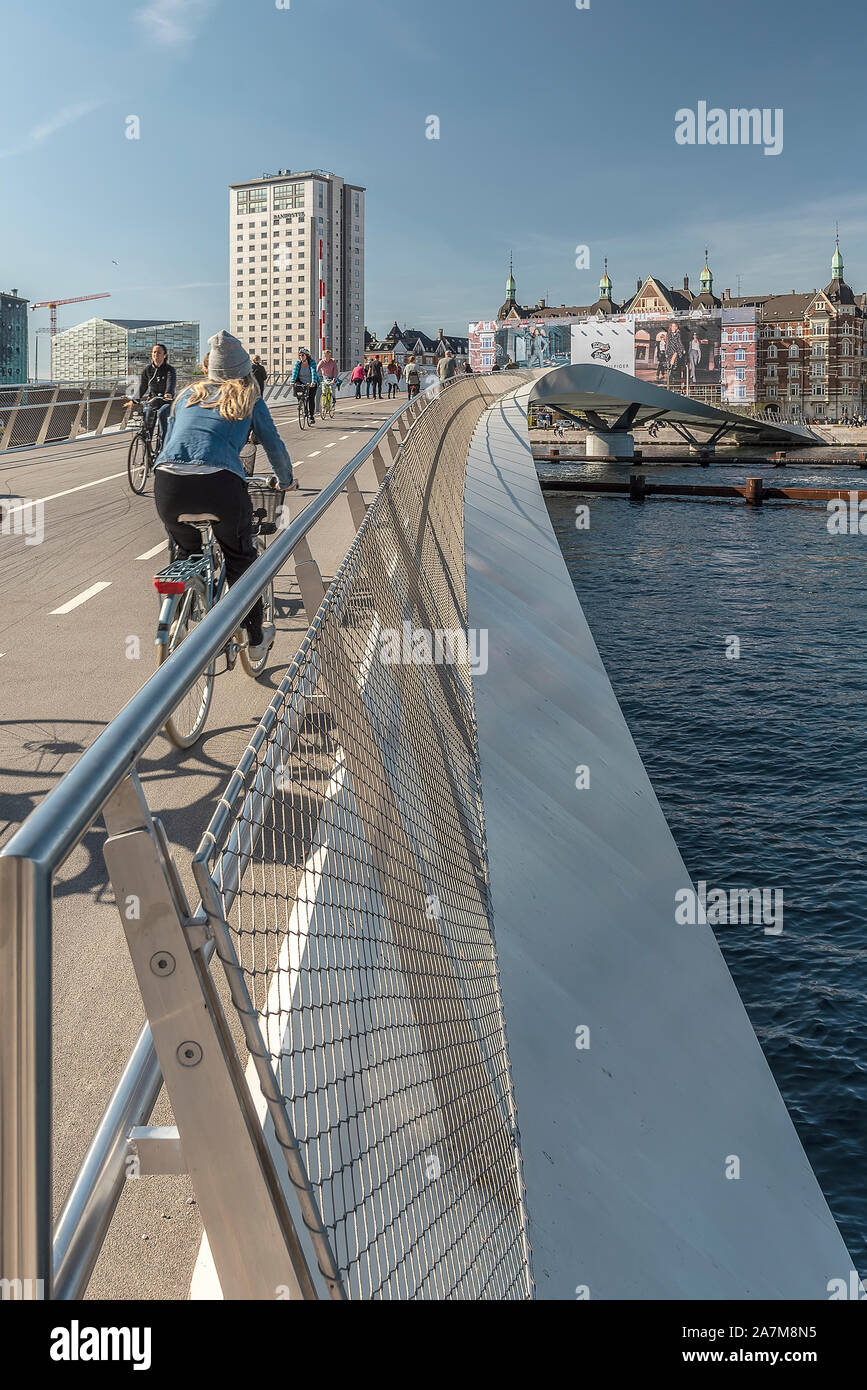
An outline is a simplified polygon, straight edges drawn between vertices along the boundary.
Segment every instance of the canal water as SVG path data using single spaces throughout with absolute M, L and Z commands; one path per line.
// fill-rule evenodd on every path
M 867 627 L 867 535 L 830 535 L 825 504 L 771 503 L 757 509 L 729 501 L 652 498 L 643 503 L 577 491 L 548 493 L 549 511 L 574 584 L 612 683 L 691 877 L 713 887 L 783 890 L 783 933 L 766 935 L 760 926 L 717 925 L 717 938 L 798 1132 L 862 1277 L 867 1275 Z M 776 484 L 867 487 L 867 477 L 856 469 L 813 470 L 806 465 L 779 470 L 743 469 Z M 667 482 L 740 482 L 735 470 L 680 465 L 642 470 Z M 624 479 L 629 469 L 599 464 L 591 476 Z M 589 505 L 589 529 L 576 529 L 576 505 Z

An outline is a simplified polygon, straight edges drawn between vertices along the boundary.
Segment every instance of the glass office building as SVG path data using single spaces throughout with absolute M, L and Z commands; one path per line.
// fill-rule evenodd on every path
M 0 386 L 26 383 L 28 376 L 28 347 L 27 300 L 18 296 L 16 289 L 9 292 L 0 292 Z
M 198 369 L 200 332 L 198 321 L 118 320 L 94 318 L 56 335 L 53 348 L 52 375 L 54 380 L 93 380 L 103 378 L 119 378 L 140 373 L 150 360 L 154 343 L 164 343 L 170 360 L 177 370 L 179 377 L 188 377 Z

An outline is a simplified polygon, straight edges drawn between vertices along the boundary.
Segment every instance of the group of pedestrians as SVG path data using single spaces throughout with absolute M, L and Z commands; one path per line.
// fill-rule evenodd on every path
M 350 376 L 350 380 L 355 386 L 355 399 L 361 399 L 363 386 L 367 398 L 382 399 L 382 386 L 386 386 L 388 400 L 397 397 L 401 381 L 405 382 L 409 398 L 413 398 L 420 391 L 423 368 L 416 360 L 414 355 L 409 355 L 403 369 L 393 356 L 384 362 L 380 356 L 374 356 L 366 362 L 358 361 Z M 445 382 L 458 374 L 458 365 L 453 353 L 448 350 L 437 364 L 436 370 L 441 381 Z M 463 365 L 463 374 L 473 374 L 468 362 Z

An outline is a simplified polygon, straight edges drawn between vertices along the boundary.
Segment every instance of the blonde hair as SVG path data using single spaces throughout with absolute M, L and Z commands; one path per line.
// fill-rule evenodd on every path
M 200 405 L 205 409 L 218 409 L 223 418 L 235 422 L 248 419 L 252 414 L 256 401 L 260 395 L 258 384 L 253 375 L 249 374 L 243 378 L 220 381 L 209 380 L 197 382 L 192 388 L 186 406 Z

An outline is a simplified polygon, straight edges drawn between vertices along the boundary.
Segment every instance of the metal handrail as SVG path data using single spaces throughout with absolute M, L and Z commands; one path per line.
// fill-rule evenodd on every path
M 266 551 L 100 735 L 0 851 L 0 883 L 8 893 L 11 928 L 3 939 L 18 955 L 6 977 L 7 989 L 18 989 L 17 967 L 25 974 L 25 985 L 14 1000 L 7 995 L 8 1046 L 0 1050 L 0 1177 L 6 1192 L 0 1192 L 0 1252 L 5 1270 L 24 1260 L 60 1299 L 77 1299 L 84 1294 L 124 1183 L 127 1135 L 150 1116 L 162 1083 L 149 1026 L 145 1026 L 90 1145 L 51 1238 L 49 1145 L 50 1141 L 51 1009 L 49 988 L 51 944 L 51 885 L 53 874 L 81 840 L 117 786 L 127 776 L 185 692 L 225 645 L 263 587 L 275 577 L 292 553 L 406 412 L 419 419 L 427 407 L 424 395 L 404 402 L 294 521 L 278 534 Z M 31 1172 L 30 1185 L 38 1189 L 35 1222 L 9 1222 L 9 1189 Z M 18 1130 L 23 1111 L 35 1094 L 37 1111 Z M 22 1060 L 31 1068 L 29 1077 L 21 1081 Z
M 394 426 L 395 421 L 413 405 L 407 400 L 287 527 L 280 531 L 257 561 L 134 696 L 1 850 L 0 858 L 20 858 L 44 866 L 59 867 L 78 844 L 117 785 L 125 778 L 187 691 L 221 651 L 264 588 L 272 581 L 299 544 Z
M 0 385 L 0 453 L 17 453 L 38 448 L 76 442 L 85 437 L 102 437 L 105 431 L 116 433 L 123 430 L 128 423 L 131 407 L 125 405 L 130 380 L 129 376 L 117 378 L 99 378 Z M 288 392 L 291 373 L 283 372 L 266 383 L 263 399 L 277 406 L 290 404 Z M 48 441 L 46 437 L 54 419 L 65 411 L 68 423 L 66 436 Z M 196 378 L 179 378 L 177 392 L 185 390 Z M 82 422 L 86 410 L 94 413 L 97 422 Z M 16 443 L 13 435 L 23 433 L 33 437 Z M 48 398 L 40 400 L 26 400 L 27 395 L 40 394 Z M 25 429 L 19 422 L 19 418 L 31 421 Z M 113 414 L 114 423 L 108 423 Z

